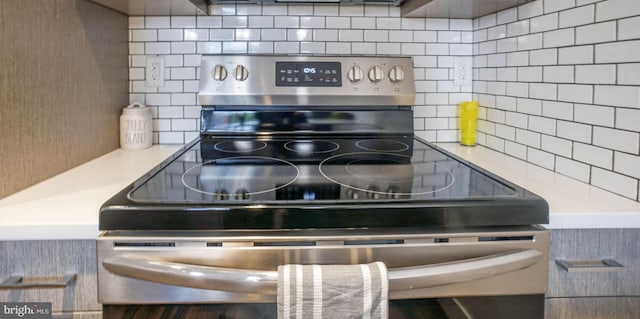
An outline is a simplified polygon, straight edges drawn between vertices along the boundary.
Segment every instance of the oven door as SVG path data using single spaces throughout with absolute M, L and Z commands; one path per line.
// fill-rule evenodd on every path
M 160 234 L 105 233 L 98 238 L 98 258 L 99 300 L 104 306 L 104 318 L 138 317 L 145 318 L 168 316 L 172 318 L 276 318 L 277 266 L 287 264 L 354 264 L 383 261 L 389 270 L 390 318 L 534 318 L 543 318 L 544 294 L 547 288 L 548 252 L 549 243 L 548 232 L 536 227 L 511 227 L 500 229 L 455 231 L 443 230 L 424 232 L 412 229 L 329 231 L 291 231 L 260 233 L 186 233 Z

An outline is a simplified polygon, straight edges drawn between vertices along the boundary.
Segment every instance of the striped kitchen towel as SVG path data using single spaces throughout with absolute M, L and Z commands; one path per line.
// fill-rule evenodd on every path
M 286 265 L 278 267 L 277 300 L 278 319 L 388 319 L 388 279 L 386 265 L 380 261 L 375 263 L 352 265 Z

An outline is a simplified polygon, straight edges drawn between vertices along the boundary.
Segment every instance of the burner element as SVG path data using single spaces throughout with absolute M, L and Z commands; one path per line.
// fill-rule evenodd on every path
M 186 170 L 182 176 L 182 182 L 184 186 L 193 191 L 212 196 L 214 200 L 251 200 L 254 196 L 271 192 L 289 186 L 297 180 L 300 174 L 299 169 L 291 162 L 275 158 L 258 156 L 238 156 L 203 162 L 204 163 L 193 166 Z
M 218 143 L 214 145 L 214 149 L 224 152 L 235 153 L 248 153 L 253 152 L 264 149 L 268 146 L 265 142 L 250 140 L 235 140 L 233 141 L 223 141 Z
M 332 156 L 322 161 L 319 168 L 321 174 L 326 178 L 348 189 L 347 196 L 352 199 L 361 199 L 366 198 L 375 200 L 383 198 L 394 199 L 419 195 L 431 194 L 449 189 L 455 181 L 455 176 L 451 171 L 432 161 L 410 161 L 411 157 L 399 154 L 378 152 L 355 152 Z
M 287 150 L 298 153 L 302 155 L 307 155 L 319 153 L 326 153 L 338 150 L 340 147 L 337 143 L 328 141 L 320 140 L 302 140 L 300 141 L 295 141 L 287 142 L 284 146 Z
M 406 143 L 399 141 L 387 139 L 368 139 L 366 140 L 361 140 L 356 142 L 356 146 L 364 150 L 375 152 L 400 152 L 405 151 L 409 149 L 409 147 Z

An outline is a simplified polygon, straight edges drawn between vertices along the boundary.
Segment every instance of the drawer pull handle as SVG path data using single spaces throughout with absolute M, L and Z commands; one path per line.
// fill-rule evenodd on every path
M 621 271 L 625 269 L 625 266 L 612 259 L 592 260 L 572 260 L 556 259 L 556 263 L 566 270 L 568 272 L 606 272 Z
M 20 289 L 43 288 L 63 288 L 65 287 L 75 280 L 77 276 L 76 273 L 67 273 L 55 281 L 48 281 L 44 280 L 40 281 L 32 280 L 25 280 L 25 278 L 21 276 L 12 276 L 0 283 L 0 289 Z

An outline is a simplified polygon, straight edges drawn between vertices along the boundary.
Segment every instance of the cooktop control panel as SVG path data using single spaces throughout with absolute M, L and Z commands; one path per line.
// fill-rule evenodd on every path
M 415 88 L 413 72 L 413 65 L 411 57 L 366 56 L 299 56 L 257 55 L 206 55 L 202 57 L 201 74 L 201 84 L 199 92 L 200 104 L 208 106 L 310 106 L 347 105 L 360 107 L 397 105 L 404 106 L 414 105 L 415 99 Z
M 276 86 L 315 87 L 313 86 L 328 87 L 339 87 L 342 85 L 341 66 L 340 62 L 311 62 L 276 62 Z

